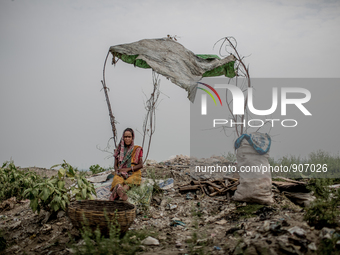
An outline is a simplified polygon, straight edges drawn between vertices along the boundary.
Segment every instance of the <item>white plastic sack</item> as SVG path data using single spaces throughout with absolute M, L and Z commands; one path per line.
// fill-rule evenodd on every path
M 255 203 L 264 204 L 268 205 L 273 203 L 272 191 L 271 190 L 272 184 L 271 173 L 270 171 L 264 172 L 261 171 L 263 166 L 267 167 L 269 170 L 269 164 L 268 159 L 269 155 L 268 153 L 261 155 L 253 148 L 246 139 L 243 139 L 240 146 L 237 150 L 236 154 L 237 158 L 238 170 L 249 169 L 253 169 L 254 172 L 243 172 L 239 171 L 240 183 L 237 187 L 237 189 L 233 197 L 234 200 L 239 201 Z M 260 172 L 255 172 L 255 170 L 260 170 Z

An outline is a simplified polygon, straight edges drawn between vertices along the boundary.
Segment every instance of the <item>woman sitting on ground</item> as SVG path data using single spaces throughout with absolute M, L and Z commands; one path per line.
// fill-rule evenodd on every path
M 113 201 L 119 198 L 124 201 L 128 199 L 126 192 L 130 188 L 129 185 L 141 185 L 141 168 L 143 168 L 143 150 L 141 146 L 134 145 L 134 131 L 130 128 L 124 129 L 123 135 L 120 141 L 119 145 L 114 154 L 115 160 L 114 166 L 116 173 L 112 182 L 111 189 L 112 193 L 109 200 Z

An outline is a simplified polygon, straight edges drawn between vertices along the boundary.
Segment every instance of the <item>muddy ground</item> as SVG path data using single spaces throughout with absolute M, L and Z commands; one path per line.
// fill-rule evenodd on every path
M 308 225 L 303 219 L 304 209 L 294 204 L 277 190 L 273 187 L 275 203 L 271 206 L 254 205 L 235 202 L 225 196 L 208 197 L 200 192 L 187 194 L 179 192 L 179 187 L 190 181 L 188 170 L 185 166 L 166 164 L 156 165 L 146 167 L 152 170 L 161 178 L 172 177 L 175 181 L 174 188 L 154 195 L 149 210 L 139 210 L 136 219 L 129 229 L 134 230 L 143 229 L 149 231 L 151 236 L 155 237 L 159 242 L 158 246 L 142 245 L 139 254 L 296 254 L 321 254 L 317 250 L 325 238 L 333 231 L 339 232 L 340 229 L 326 229 L 318 230 Z M 0 212 L 0 228 L 8 246 L 1 254 L 71 254 L 70 241 L 81 242 L 79 230 L 73 227 L 65 212 L 59 212 L 57 216 L 53 217 L 48 213 L 43 211 L 38 215 L 30 209 L 28 200 L 16 202 L 13 209 Z M 57 171 L 39 168 L 31 169 L 48 177 L 56 173 Z M 172 210 L 169 205 L 176 205 Z

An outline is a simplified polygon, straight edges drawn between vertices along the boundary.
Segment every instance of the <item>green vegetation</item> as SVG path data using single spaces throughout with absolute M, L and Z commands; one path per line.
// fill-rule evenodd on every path
M 150 186 L 144 185 L 142 186 L 130 185 L 130 189 L 127 192 L 128 198 L 129 196 L 129 201 L 131 201 L 136 206 L 137 210 L 141 211 L 144 215 L 148 215 L 149 213 L 149 204 L 148 202 L 150 198 L 151 200 L 151 192 L 152 187 Z
M 75 244 L 75 241 L 72 242 L 70 246 L 76 255 L 108 254 L 115 255 L 129 255 L 136 254 L 136 252 L 141 251 L 141 241 L 149 236 L 156 237 L 156 233 L 149 230 L 130 230 L 122 237 L 119 227 L 111 222 L 110 227 L 110 232 L 108 238 L 102 235 L 99 229 L 92 231 L 89 226 L 86 225 L 80 230 L 83 241 L 82 244 Z
M 337 255 L 339 254 L 339 251 L 337 247 L 336 246 L 337 241 L 339 241 L 340 240 L 339 236 L 332 235 L 334 236 L 330 239 L 321 239 L 317 252 L 317 254 Z
M 147 178 L 151 179 L 152 180 L 153 190 L 153 195 L 156 194 L 162 194 L 163 192 L 163 191 L 159 186 L 157 180 L 162 179 L 162 177 L 156 174 L 156 172 L 154 168 L 148 168 L 150 169 L 146 169 L 147 174 Z
M 250 204 L 248 202 L 246 206 L 238 207 L 237 206 L 237 211 L 240 215 L 241 217 L 239 218 L 248 218 L 255 217 L 256 215 L 255 213 L 260 209 L 264 207 L 265 207 L 265 205 L 255 204 Z
M 338 224 L 337 217 L 340 216 L 340 213 L 337 207 L 340 206 L 340 189 L 332 189 L 328 187 L 334 182 L 330 179 L 312 179 L 307 187 L 314 192 L 316 199 L 306 210 L 304 218 L 309 224 L 315 226 L 318 230 L 325 226 L 329 227 L 333 227 Z
M 37 183 L 32 187 L 27 189 L 24 193 L 24 196 L 27 196 L 30 200 L 30 206 L 33 211 L 39 213 L 41 209 L 52 212 L 56 212 L 60 210 L 66 211 L 66 209 L 71 200 L 74 199 L 79 200 L 92 198 L 91 194 L 96 194 L 93 184 L 87 181 L 85 177 L 85 172 L 80 172 L 64 161 L 64 163 L 51 167 L 61 166 L 58 172 L 58 175 Z M 77 182 L 77 186 L 65 187 L 66 179 Z
M 8 199 L 8 198 L 15 197 L 20 201 L 23 197 L 23 193 L 27 188 L 31 188 L 36 182 L 40 182 L 42 180 L 40 176 L 33 172 L 20 170 L 17 169 L 13 161 L 5 162 L 0 169 L 0 201 Z
M 97 164 L 95 165 L 93 165 L 89 167 L 89 170 L 93 173 L 91 174 L 96 174 L 107 171 L 108 170 L 110 169 L 106 169 L 101 167 Z
M 196 202 L 191 202 L 191 211 L 190 209 L 191 215 L 192 217 L 196 217 L 201 218 L 203 214 L 202 212 L 202 208 L 200 208 L 200 202 L 194 203 Z M 196 221 L 197 223 L 197 220 Z
M 146 171 L 146 177 L 152 180 L 147 180 L 145 184 L 146 185 L 138 186 L 134 185 L 130 185 L 129 184 L 130 188 L 127 192 L 128 198 L 129 196 L 129 201 L 136 205 L 137 209 L 142 212 L 143 212 L 146 217 L 149 213 L 149 210 L 150 200 L 152 197 L 152 195 L 157 195 L 155 194 L 161 195 L 163 194 L 163 190 L 159 187 L 157 179 L 158 180 L 160 179 L 159 175 L 156 174 L 155 169 L 151 168 L 147 168 Z
M 272 175 L 273 177 L 277 176 L 281 176 L 291 178 L 334 178 L 340 181 L 340 153 L 332 155 L 329 153 L 321 150 L 317 150 L 316 152 L 309 153 L 308 158 L 303 158 L 292 155 L 283 157 L 276 161 L 272 158 L 269 158 L 269 162 L 271 166 L 286 166 L 292 170 L 289 172 L 273 172 Z
M 337 208 L 340 204 L 340 189 L 336 190 L 328 187 L 334 183 L 340 183 L 340 155 L 338 154 L 331 155 L 330 153 L 320 150 L 317 151 L 310 153 L 307 158 L 304 159 L 300 157 L 292 156 L 287 156 L 280 158 L 276 163 L 273 158 L 269 159 L 271 166 L 280 166 L 280 165 L 289 167 L 293 165 L 299 165 L 302 167 L 288 173 L 277 172 L 279 173 L 272 173 L 273 179 L 274 180 L 282 181 L 274 176 L 281 176 L 293 179 L 295 178 L 300 179 L 309 179 L 308 188 L 313 192 L 317 199 L 312 203 L 310 207 L 306 208 L 306 212 L 304 218 L 309 224 L 314 226 L 320 230 L 323 226 L 334 227 L 338 225 L 337 217 L 340 216 L 339 210 Z M 306 172 L 307 166 L 304 164 L 309 164 L 309 168 Z
M 198 229 L 197 228 L 191 232 L 191 239 L 189 239 L 186 241 L 188 245 L 187 246 L 190 254 L 205 255 L 209 254 L 211 253 L 207 251 L 207 245 L 208 245 L 212 244 L 212 240 L 207 238 L 205 234 L 202 234 L 202 232 L 198 233 Z
M 223 155 L 223 157 L 227 159 L 228 161 L 232 162 L 236 162 L 237 161 L 237 157 L 236 157 L 235 153 L 228 152 L 228 154 L 227 155 Z

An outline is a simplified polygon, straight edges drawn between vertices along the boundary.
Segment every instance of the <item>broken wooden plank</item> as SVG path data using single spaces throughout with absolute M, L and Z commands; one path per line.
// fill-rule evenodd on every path
M 223 178 L 234 181 L 238 181 L 238 179 L 237 178 L 233 178 L 228 176 L 226 176 Z
M 272 181 L 273 186 L 274 184 L 282 193 L 282 191 L 297 192 L 307 193 L 311 191 L 307 189 L 306 184 L 297 183 L 289 182 Z
M 200 188 L 200 185 L 189 185 L 187 186 L 183 186 L 179 188 L 180 193 L 181 192 L 183 191 L 196 190 Z
M 279 176 L 276 176 L 275 179 L 280 179 L 285 180 L 285 181 L 299 184 L 306 185 L 306 183 L 304 182 L 297 181 L 287 178 Z
M 212 182 L 208 181 L 204 181 L 204 183 L 212 186 L 216 188 L 221 189 L 222 187 Z

